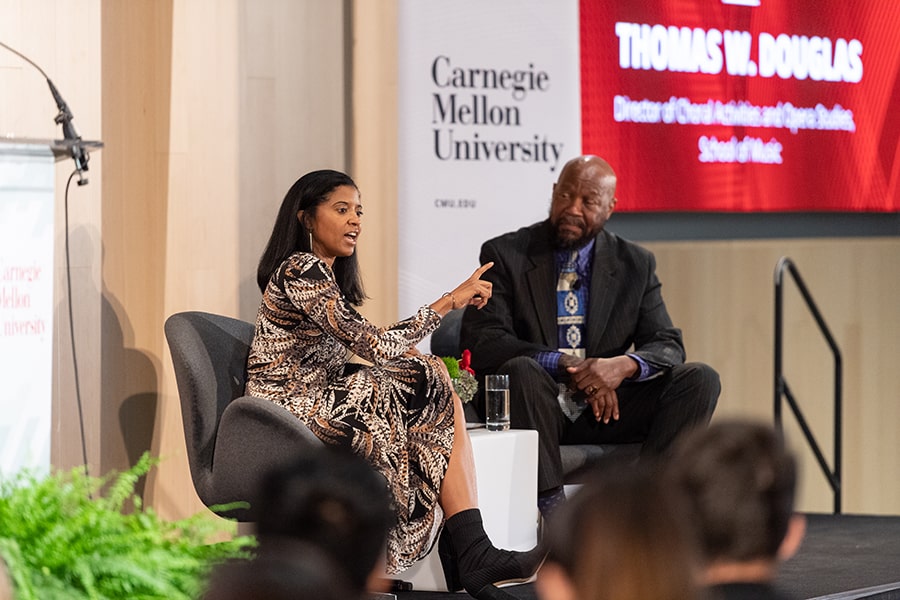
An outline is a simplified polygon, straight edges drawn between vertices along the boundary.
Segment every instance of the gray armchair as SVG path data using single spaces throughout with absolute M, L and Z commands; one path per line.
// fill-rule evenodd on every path
M 560 454 L 567 484 L 578 483 L 585 472 L 602 460 L 610 458 L 629 460 L 637 460 L 641 447 L 640 443 L 630 443 L 626 444 L 584 445 L 566 445 L 560 447 Z M 460 342 L 460 327 L 464 309 L 458 309 L 448 313 L 443 319 L 438 329 L 432 334 L 430 342 L 431 351 L 434 355 L 459 357 L 461 353 Z M 466 404 L 466 417 L 469 422 L 481 421 L 473 406 Z
M 287 462 L 307 448 L 320 446 L 322 442 L 291 413 L 267 400 L 245 395 L 246 363 L 254 325 L 237 319 L 209 313 L 192 311 L 173 314 L 165 322 L 165 332 L 172 358 L 180 400 L 189 465 L 194 487 L 201 501 L 207 506 L 239 501 L 249 502 L 250 509 L 235 509 L 221 515 L 243 521 L 255 521 L 254 503 L 263 475 L 271 468 Z

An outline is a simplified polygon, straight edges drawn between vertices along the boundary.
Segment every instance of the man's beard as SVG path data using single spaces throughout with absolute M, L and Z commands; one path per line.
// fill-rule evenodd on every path
M 562 250 L 576 250 L 580 249 L 586 245 L 596 236 L 599 231 L 588 231 L 583 235 L 577 238 L 560 235 L 559 226 L 562 219 L 553 225 L 554 242 L 556 248 Z M 573 220 L 569 220 L 569 223 L 576 223 Z M 579 222 L 579 226 L 584 224 Z

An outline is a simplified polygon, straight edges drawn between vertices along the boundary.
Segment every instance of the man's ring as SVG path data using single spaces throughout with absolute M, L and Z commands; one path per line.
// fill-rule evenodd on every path
M 586 390 L 586 391 L 589 396 L 594 394 L 595 388 L 594 386 L 589 386 Z

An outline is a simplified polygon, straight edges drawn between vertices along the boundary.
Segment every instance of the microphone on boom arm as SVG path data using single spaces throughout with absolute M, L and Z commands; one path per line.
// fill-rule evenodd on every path
M 73 123 L 74 118 L 70 109 L 52 81 L 38 65 L 22 54 L 0 41 L 0 45 L 18 56 L 38 70 L 47 82 L 59 111 L 54 121 L 62 126 L 64 140 L 74 161 L 79 178 L 77 182 L 79 186 L 87 185 L 88 179 L 83 175 L 88 169 L 89 154 L 85 149 L 82 140 Z
M 89 153 L 86 152 L 82 144 L 82 138 L 77 132 L 73 123 L 73 116 L 66 103 L 51 80 L 47 77 L 46 79 L 59 111 L 54 121 L 62 126 L 64 140 L 70 143 L 70 153 L 75 162 L 79 175 L 78 185 L 84 185 L 89 182 L 83 175 L 88 169 Z

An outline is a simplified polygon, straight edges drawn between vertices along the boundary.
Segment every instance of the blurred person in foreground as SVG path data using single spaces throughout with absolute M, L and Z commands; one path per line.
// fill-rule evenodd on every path
M 218 566 L 212 573 L 202 600 L 294 600 L 303 599 L 328 600 L 362 600 L 368 596 L 355 590 L 346 578 L 346 572 L 320 548 L 303 542 L 278 544 L 278 551 L 267 547 L 255 558 L 249 561 L 230 561 Z
M 0 600 L 13 600 L 12 585 L 5 562 L 1 556 L 0 558 Z
M 780 562 L 789 558 L 798 550 L 805 533 L 805 517 L 793 511 L 797 476 L 795 459 L 787 450 L 782 436 L 772 426 L 751 421 L 732 420 L 714 423 L 708 429 L 692 431 L 676 446 L 672 459 L 667 465 L 666 477 L 684 493 L 689 521 L 695 527 L 704 564 L 702 581 L 707 587 L 710 600 L 785 600 L 790 597 L 776 588 L 776 579 Z
M 550 550 L 546 562 L 539 572 L 536 587 L 540 600 L 691 600 L 697 598 L 696 582 L 699 566 L 693 535 L 686 520 L 678 497 L 669 490 L 647 462 L 632 466 L 618 464 L 602 465 L 591 473 L 587 481 L 549 522 Z
M 364 597 L 368 591 L 382 591 L 387 582 L 382 577 L 388 533 L 396 520 L 386 480 L 365 459 L 346 450 L 326 446 L 315 450 L 307 450 L 294 461 L 274 469 L 265 475 L 259 499 L 259 517 L 256 527 L 258 546 L 255 558 L 250 561 L 234 560 L 218 568 L 211 579 L 209 590 L 203 600 L 228 600 L 240 598 L 331 598 L 352 600 Z

